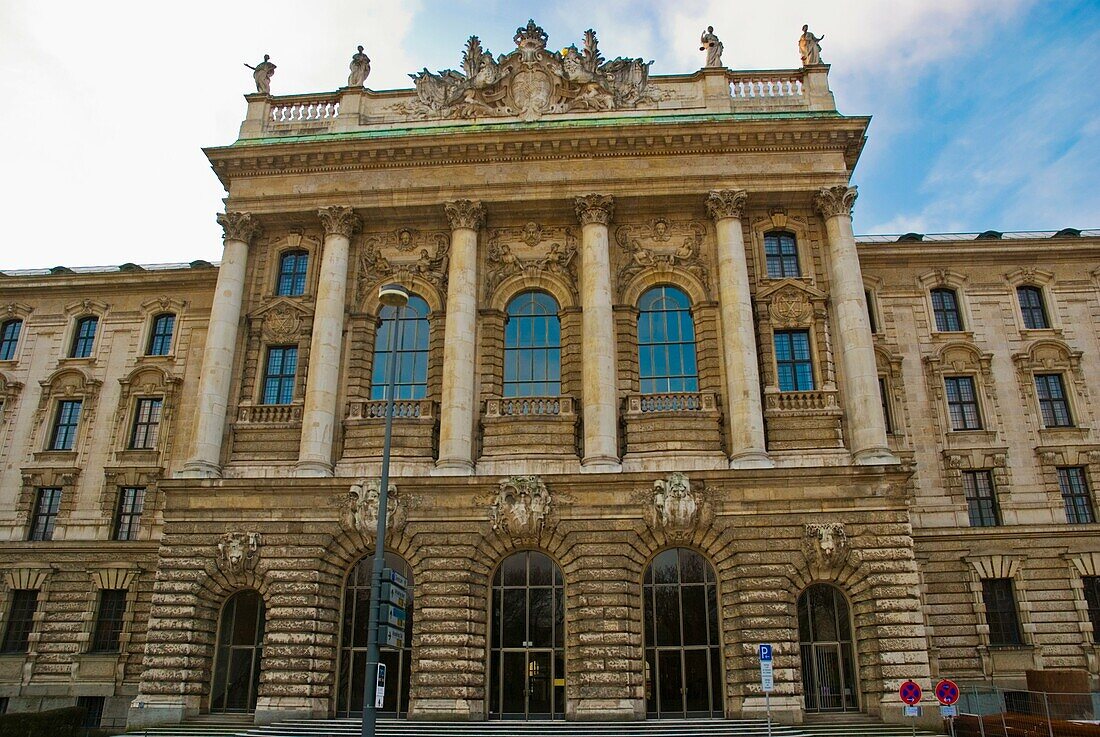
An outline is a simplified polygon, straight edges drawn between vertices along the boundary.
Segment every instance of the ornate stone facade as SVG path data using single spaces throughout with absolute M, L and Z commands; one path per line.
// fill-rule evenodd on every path
M 697 74 L 651 77 L 641 59 L 602 60 L 592 32 L 581 48 L 553 54 L 534 22 L 517 31 L 515 52 L 495 59 L 471 38 L 462 72 L 419 73 L 415 90 L 378 93 L 354 85 L 328 97 L 252 95 L 238 142 L 206 151 L 229 193 L 221 264 L 0 274 L 0 323 L 22 321 L 11 357 L 0 360 L 0 630 L 7 631 L 15 599 L 36 591 L 30 638 L 0 657 L 0 694 L 17 711 L 103 697 L 107 722 L 139 728 L 225 708 L 221 623 L 252 602 L 265 625 L 253 649 L 260 675 L 242 701 L 258 721 L 354 713 L 346 672 L 362 645 L 349 641 L 376 530 L 384 406 L 379 338 L 392 329 L 375 296 L 382 281 L 399 281 L 419 299 L 402 314 L 404 365 L 394 418 L 387 555 L 412 581 L 408 648 L 389 653 L 410 677 L 391 705 L 407 719 L 478 720 L 502 716 L 500 667 L 505 650 L 553 668 L 549 708 L 529 718 L 644 719 L 678 713 L 654 701 L 661 678 L 650 605 L 667 585 L 713 597 L 707 693 L 710 714 L 761 716 L 756 645 L 775 645 L 774 714 L 793 723 L 817 708 L 818 684 L 803 662 L 799 615 L 824 590 L 845 605 L 854 663 L 841 707 L 898 721 L 897 683 L 943 676 L 1021 686 L 1028 668 L 1079 668 L 1100 679 L 1100 660 L 1085 592 L 1100 575 L 1092 479 L 1099 479 L 1100 233 L 853 238 L 851 176 L 869 121 L 835 113 L 824 64 L 768 74 L 708 67 Z M 497 645 L 503 607 L 518 595 L 553 604 L 549 644 Z M 1017 643 L 991 636 L 983 595 L 988 581 L 1010 582 L 1017 614 Z M 103 591 L 126 591 L 118 640 L 93 647 Z M 931 289 L 953 290 L 958 330 L 939 323 Z M 281 287 L 285 254 L 302 256 L 301 289 Z M 1021 312 L 1020 287 L 1042 296 L 1045 323 Z M 510 313 L 509 304 L 533 291 L 558 307 Z M 295 113 L 306 101 L 340 110 L 316 121 Z M 794 247 L 779 264 L 780 240 Z

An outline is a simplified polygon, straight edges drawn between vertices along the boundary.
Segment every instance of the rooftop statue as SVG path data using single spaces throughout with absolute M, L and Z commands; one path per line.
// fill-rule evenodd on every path
M 349 66 L 350 70 L 347 85 L 349 87 L 361 87 L 369 75 L 370 71 L 370 58 L 363 51 L 364 47 L 360 45 L 356 54 L 353 55 Z
M 803 65 L 805 66 L 822 64 L 820 42 L 825 37 L 816 37 L 813 33 L 808 30 L 808 25 L 803 25 L 802 30 L 803 32 L 799 39 L 799 51 Z
M 706 56 L 705 67 L 723 67 L 722 54 L 725 47 L 714 32 L 713 26 L 708 26 L 706 30 L 701 34 L 700 43 L 700 51 L 706 51 Z
M 608 110 L 632 107 L 659 99 L 658 93 L 648 85 L 649 62 L 633 58 L 616 58 L 608 63 L 600 53 L 595 32 L 590 29 L 584 33 L 583 49 L 578 50 L 575 45 L 565 48 L 560 54 L 546 51 L 548 35 L 532 20 L 524 27 L 518 28 L 514 37 L 516 50 L 494 58 L 475 35 L 468 39 L 462 58 L 462 72 L 449 69 L 434 74 L 425 69 L 410 76 L 415 82 L 416 99 L 392 106 L 396 112 L 420 118 L 518 117 L 524 120 L 533 120 L 546 114 L 585 110 Z
M 276 66 L 269 61 L 269 55 L 265 54 L 261 63 L 254 67 L 245 63 L 245 66 L 253 70 L 253 75 L 257 89 L 257 93 L 266 95 L 270 94 L 270 81 L 275 72 Z

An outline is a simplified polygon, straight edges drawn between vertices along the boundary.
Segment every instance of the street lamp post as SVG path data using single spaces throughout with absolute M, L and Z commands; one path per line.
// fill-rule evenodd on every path
M 371 603 L 369 614 L 367 655 L 362 728 L 362 737 L 375 737 L 377 714 L 374 698 L 374 691 L 380 657 L 378 632 L 381 601 L 381 579 L 384 567 L 385 537 L 387 518 L 390 455 L 396 371 L 401 327 L 402 308 L 409 302 L 409 292 L 396 283 L 380 286 L 379 299 L 382 304 L 394 308 L 394 324 L 389 336 L 389 347 L 384 439 L 382 454 L 375 548 L 371 581 Z

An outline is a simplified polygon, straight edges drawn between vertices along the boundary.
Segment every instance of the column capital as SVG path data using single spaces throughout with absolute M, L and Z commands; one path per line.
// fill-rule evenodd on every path
M 836 216 L 843 215 L 850 216 L 856 199 L 858 195 L 857 187 L 840 185 L 820 189 L 815 195 L 813 201 L 814 208 L 826 219 Z
M 340 235 L 350 239 L 360 229 L 361 221 L 351 207 L 341 206 L 331 206 L 317 210 L 326 235 Z
M 251 213 L 245 212 L 227 212 L 217 214 L 217 222 L 223 227 L 223 239 L 240 241 L 247 244 L 262 232 L 262 227 L 253 217 Z
M 445 202 L 444 207 L 446 215 L 450 222 L 452 230 L 462 229 L 479 230 L 484 223 L 485 215 L 485 209 L 482 203 L 476 200 L 460 199 L 452 201 Z
M 592 224 L 609 225 L 614 213 L 614 197 L 610 195 L 593 194 L 575 197 L 575 208 L 578 219 L 582 225 Z
M 748 197 L 747 192 L 741 189 L 734 190 L 713 190 L 708 193 L 705 203 L 709 216 L 716 221 L 727 218 L 740 219 Z

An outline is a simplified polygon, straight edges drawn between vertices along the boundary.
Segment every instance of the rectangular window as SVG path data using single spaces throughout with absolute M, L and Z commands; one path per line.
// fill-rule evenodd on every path
M 82 405 L 82 400 L 60 400 L 58 406 L 50 439 L 49 450 L 62 451 L 69 451 L 74 448 Z
M 129 448 L 134 449 L 156 450 L 159 433 L 159 426 L 162 404 L 162 398 L 142 398 L 137 401 Z
M 797 278 L 801 276 L 799 267 L 796 241 L 793 234 L 784 232 L 766 233 L 764 239 L 765 245 L 766 269 L 769 278 Z
M 778 385 L 781 391 L 811 391 L 815 388 L 814 383 L 808 331 L 777 331 L 774 336 Z
M 99 729 L 102 725 L 102 719 L 105 701 L 105 697 L 99 696 L 81 696 L 77 698 L 77 707 L 84 711 L 81 727 L 88 730 Z
M 877 324 L 872 298 L 872 294 L 870 290 L 865 290 L 865 300 L 867 307 L 867 313 L 868 321 L 871 333 L 874 334 L 878 333 Z
M 293 400 L 297 361 L 297 347 L 293 346 L 269 347 L 266 363 L 262 404 L 290 404 Z
M 1094 644 L 1100 644 L 1100 576 L 1083 576 L 1084 592 L 1088 614 L 1091 625 Z
M 28 652 L 29 636 L 33 629 L 34 617 L 36 612 L 39 591 L 34 589 L 14 589 L 11 593 L 11 602 L 2 645 L 0 652 L 7 653 L 24 653 Z
M 1034 378 L 1044 427 L 1072 427 L 1073 423 L 1065 391 L 1061 374 L 1036 374 Z
M 94 316 L 89 316 L 80 319 L 77 323 L 69 356 L 75 358 L 85 358 L 91 355 L 98 323 L 98 318 Z
M 13 360 L 15 355 L 15 350 L 17 346 L 22 324 L 22 320 L 14 319 L 4 322 L 0 330 L 0 361 Z
M 170 351 L 174 327 L 175 315 L 170 313 L 158 315 L 154 320 L 146 355 L 157 356 L 169 355 Z
M 983 470 L 963 472 L 964 491 L 967 503 L 970 525 L 975 527 L 998 526 L 1001 522 L 991 472 Z
M 1086 478 L 1084 467 L 1066 467 L 1057 469 L 1059 485 L 1066 512 L 1067 522 L 1071 524 L 1087 524 L 1095 521 L 1090 490 Z
M 282 255 L 280 259 L 280 266 L 277 290 L 277 296 L 296 296 L 304 294 L 307 268 L 308 264 L 308 253 L 304 251 L 292 251 Z
M 1034 330 L 1050 328 L 1046 312 L 1041 288 L 1031 286 L 1019 286 L 1017 290 L 1018 297 L 1025 328 Z
M 952 431 L 978 430 L 982 429 L 982 424 L 973 377 L 966 376 L 944 377 L 951 427 Z
M 942 332 L 962 331 L 962 326 L 956 293 L 950 289 L 933 289 L 931 293 L 936 330 Z
M 98 606 L 90 652 L 97 653 L 109 653 L 118 652 L 121 632 L 123 628 L 127 591 L 123 589 L 101 589 L 99 595 Z
M 31 522 L 28 539 L 32 541 L 51 541 L 62 498 L 62 488 L 41 488 L 37 490 L 34 512 Z
M 996 646 L 1010 646 L 1023 644 L 1013 592 L 1012 578 L 993 578 L 991 579 L 982 579 L 983 600 L 986 611 L 986 620 L 989 627 L 989 636 L 990 644 Z
M 894 432 L 891 413 L 890 412 L 886 380 L 884 377 L 879 377 L 878 382 L 882 410 L 887 434 L 893 434 Z
M 124 541 L 137 539 L 140 526 L 146 489 L 139 487 L 120 487 L 114 530 L 114 539 Z

